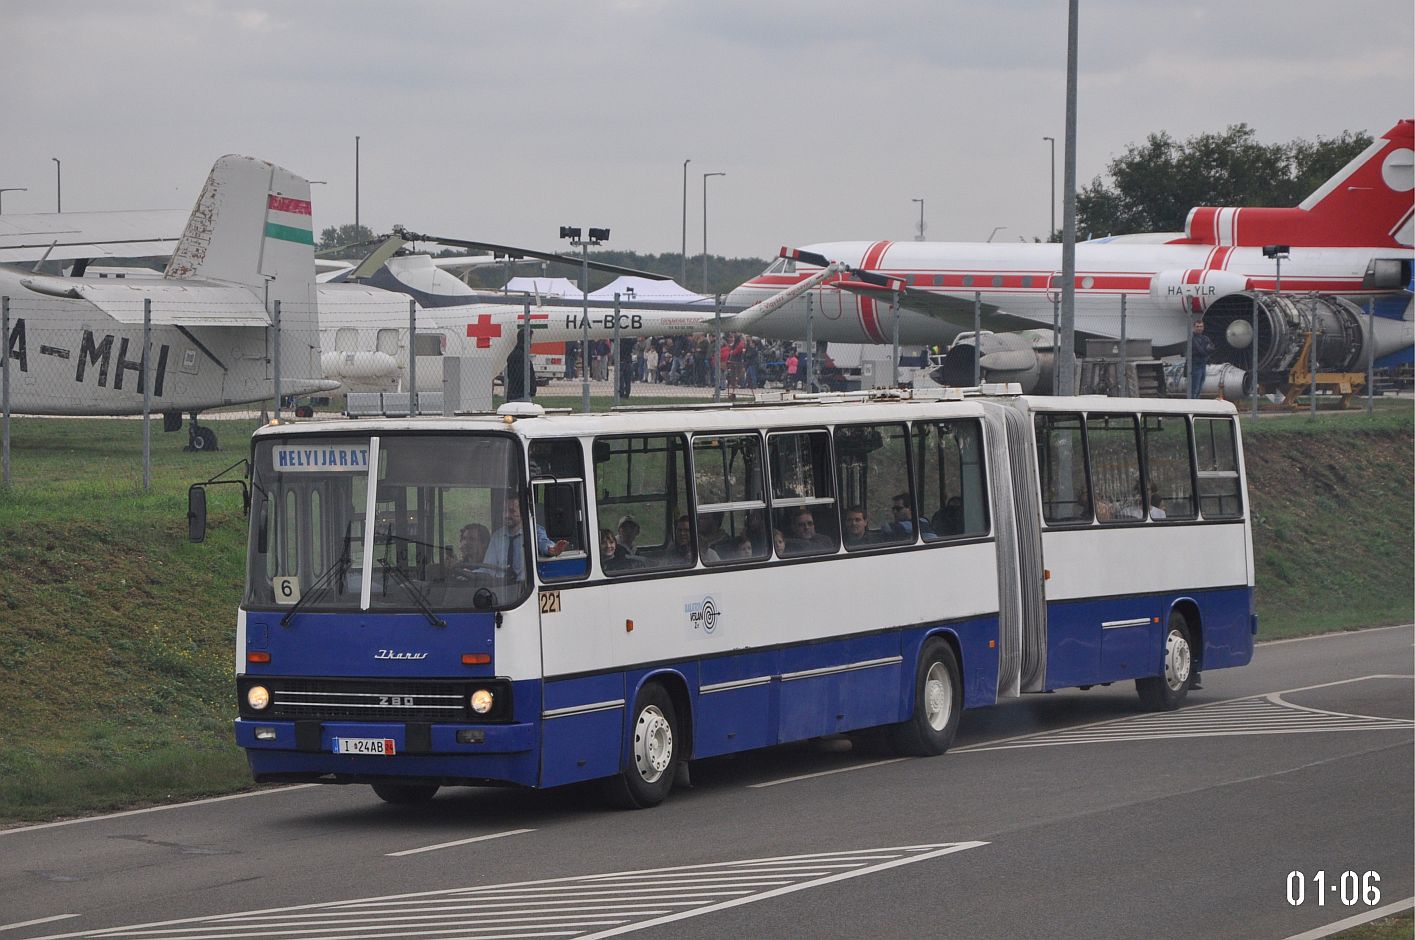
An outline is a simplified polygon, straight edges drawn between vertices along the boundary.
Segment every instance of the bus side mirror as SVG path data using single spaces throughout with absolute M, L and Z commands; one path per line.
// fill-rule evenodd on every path
M 203 484 L 193 484 L 188 491 L 188 511 L 187 516 L 189 541 L 195 543 L 204 541 L 207 519 L 206 493 Z

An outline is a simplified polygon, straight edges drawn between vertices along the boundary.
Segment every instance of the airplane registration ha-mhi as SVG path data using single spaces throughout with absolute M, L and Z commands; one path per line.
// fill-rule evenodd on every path
M 1157 233 L 1097 239 L 1076 245 L 1075 324 L 1078 352 L 1086 339 L 1120 337 L 1120 296 L 1126 296 L 1128 337 L 1150 340 L 1157 354 L 1183 352 L 1194 319 L 1203 318 L 1217 346 L 1209 361 L 1252 371 L 1255 357 L 1251 323 L 1258 307 L 1257 368 L 1261 377 L 1292 367 L 1314 325 L 1322 370 L 1363 371 L 1368 350 L 1379 362 L 1409 361 L 1412 347 L 1411 301 L 1413 224 L 1412 121 L 1398 123 L 1295 208 L 1194 208 L 1182 233 Z M 729 296 L 729 302 L 743 305 L 814 275 L 827 259 L 887 278 L 886 286 L 845 271 L 811 290 L 817 338 L 840 342 L 889 343 L 897 330 L 901 343 L 946 343 L 973 327 L 976 298 L 983 328 L 999 332 L 1050 329 L 1061 292 L 1061 245 L 876 241 L 813 244 L 799 250 L 783 248 L 779 260 Z M 984 377 L 998 382 L 1037 373 L 1030 342 L 1008 345 L 1006 367 L 988 371 L 988 346 L 983 346 Z M 807 305 L 802 298 L 756 326 L 761 335 L 792 339 L 803 336 Z M 1272 247 L 1286 248 L 1281 264 L 1281 297 L 1275 297 L 1278 270 Z M 1378 314 L 1369 330 L 1364 307 L 1369 300 Z
M 270 400 L 274 395 L 277 360 L 285 394 L 308 394 L 337 387 L 320 373 L 309 182 L 284 168 L 249 157 L 228 155 L 215 162 L 162 277 L 110 279 L 46 276 L 0 264 L 0 295 L 9 299 L 8 365 L 12 412 L 39 415 L 125 415 L 142 413 L 148 396 L 153 413 L 163 413 L 169 431 L 180 427 L 182 413 L 190 413 L 189 449 L 214 449 L 216 434 L 196 422 L 198 412 L 225 405 Z M 143 345 L 145 315 L 150 323 L 150 397 L 144 382 Z M 280 322 L 278 356 L 271 326 L 278 309 Z

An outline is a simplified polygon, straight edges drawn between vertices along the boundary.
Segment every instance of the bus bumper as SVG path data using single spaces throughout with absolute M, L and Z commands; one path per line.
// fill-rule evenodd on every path
M 445 783 L 537 785 L 536 727 L 526 722 L 496 725 L 372 723 L 320 721 L 261 721 L 245 718 L 234 721 L 236 743 L 244 749 L 257 782 L 327 779 L 331 782 L 372 782 L 378 780 L 417 778 Z M 368 739 L 392 742 L 387 755 L 335 753 L 335 739 Z

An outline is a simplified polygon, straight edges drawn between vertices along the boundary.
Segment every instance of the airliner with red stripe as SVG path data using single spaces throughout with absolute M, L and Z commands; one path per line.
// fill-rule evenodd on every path
M 1133 235 L 1093 240 L 1077 244 L 1075 304 L 1078 346 L 1088 337 L 1119 337 L 1122 296 L 1126 299 L 1127 335 L 1151 340 L 1158 353 L 1183 349 L 1192 322 L 1222 298 L 1278 288 L 1278 262 L 1264 253 L 1265 246 L 1287 246 L 1280 270 L 1282 293 L 1318 293 L 1364 305 L 1370 299 L 1405 301 L 1394 312 L 1407 320 L 1415 226 L 1412 220 L 1415 123 L 1403 119 L 1310 196 L 1294 208 L 1195 208 L 1189 213 L 1184 233 Z M 826 243 L 785 250 L 768 269 L 733 292 L 728 302 L 746 305 L 818 271 L 820 257 L 887 279 L 885 285 L 847 270 L 808 293 L 816 338 L 858 343 L 905 343 L 948 343 L 961 331 L 971 331 L 978 310 L 984 328 L 998 332 L 1051 327 L 1061 293 L 1061 245 L 871 241 Z M 796 340 L 804 336 L 808 301 L 803 297 L 755 326 L 755 333 Z M 1404 328 L 1383 327 L 1376 339 L 1377 356 L 1411 346 L 1409 323 Z

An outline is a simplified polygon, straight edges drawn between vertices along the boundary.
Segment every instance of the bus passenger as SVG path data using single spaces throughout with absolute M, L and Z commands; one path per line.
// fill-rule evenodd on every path
M 459 554 L 458 561 L 466 565 L 479 565 L 483 563 L 490 543 L 491 534 L 487 527 L 480 523 L 469 523 L 461 528 L 459 535 Z
M 812 554 L 833 551 L 836 547 L 833 539 L 818 532 L 813 512 L 805 507 L 800 507 L 792 516 L 792 536 L 787 542 L 787 549 L 790 554 Z
M 773 528 L 772 532 L 774 549 L 778 557 L 783 557 L 786 553 L 786 542 L 785 537 L 781 530 Z
M 612 530 L 602 528 L 599 531 L 602 569 L 606 571 L 620 570 L 628 566 L 630 559 L 629 553 L 618 541 Z
M 914 537 L 916 530 L 915 521 L 913 516 L 911 495 L 907 492 L 902 492 L 892 497 L 891 512 L 894 520 L 885 527 L 887 531 L 895 536 L 905 536 Z M 930 525 L 926 521 L 922 528 L 925 535 L 933 535 Z
M 857 505 L 849 507 L 844 511 L 843 519 L 844 529 L 844 540 L 847 548 L 853 548 L 869 544 L 875 541 L 874 537 L 869 531 L 867 518 L 863 507 Z
M 1167 517 L 1167 513 L 1163 505 L 1163 497 L 1159 490 L 1159 486 L 1155 481 L 1151 481 L 1149 488 L 1150 502 L 1151 506 L 1150 513 L 1151 520 L 1162 520 Z
M 637 553 L 634 543 L 641 531 L 640 524 L 630 515 L 624 515 L 619 520 L 617 526 L 617 543 L 623 548 L 625 555 L 633 555 Z
M 522 546 L 523 524 L 521 508 L 517 499 L 507 498 L 503 512 L 503 526 L 492 533 L 484 560 L 493 565 L 503 566 L 519 578 L 524 576 L 524 554 Z M 556 557 L 568 546 L 567 540 L 551 541 L 543 527 L 537 524 L 535 530 L 537 554 L 542 557 Z

